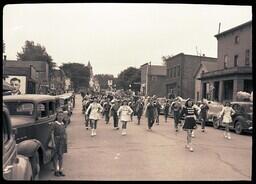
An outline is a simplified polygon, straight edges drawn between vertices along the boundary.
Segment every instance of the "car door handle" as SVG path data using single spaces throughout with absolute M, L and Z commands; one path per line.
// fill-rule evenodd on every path
M 10 173 L 10 172 L 13 167 L 13 165 L 8 165 L 8 167 L 7 165 L 3 171 L 4 174 Z

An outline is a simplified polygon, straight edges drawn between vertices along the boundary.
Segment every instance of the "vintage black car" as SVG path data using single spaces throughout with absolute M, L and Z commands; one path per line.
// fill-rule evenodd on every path
M 251 102 L 231 102 L 231 105 L 233 109 L 234 109 L 236 113 L 232 116 L 232 123 L 230 123 L 230 129 L 234 129 L 237 134 L 241 134 L 246 131 L 251 132 L 252 132 L 253 126 L 253 120 L 252 122 L 253 114 L 253 103 Z M 223 126 L 221 119 L 218 118 L 214 119 L 213 124 L 214 128 L 224 127 Z
M 3 100 L 9 110 L 12 124 L 12 127 L 17 129 L 16 142 L 20 144 L 18 144 L 18 153 L 29 157 L 32 166 L 33 174 L 33 178 L 38 178 L 40 170 L 40 165 L 45 164 L 51 161 L 53 157 L 54 152 L 52 148 L 48 146 L 51 141 L 52 128 L 51 124 L 55 121 L 56 117 L 56 107 L 57 105 L 56 96 L 44 95 L 26 94 L 28 95 L 22 95 L 4 96 Z
M 15 132 L 11 125 L 11 121 L 9 115 L 9 113 L 7 108 L 3 103 L 3 111 L 1 124 L 2 128 L 2 134 L 3 161 L 3 168 L 3 178 L 6 180 L 29 180 L 33 179 L 31 165 L 28 157 L 25 156 L 20 154 L 17 154 L 17 149 L 15 138 Z

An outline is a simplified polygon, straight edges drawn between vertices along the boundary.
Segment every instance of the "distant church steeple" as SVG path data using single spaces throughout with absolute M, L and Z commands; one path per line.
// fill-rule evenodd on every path
M 90 87 L 93 87 L 94 83 L 93 74 L 92 67 L 90 63 L 90 61 L 88 61 L 87 67 L 89 68 L 90 72 L 90 79 L 89 83 Z

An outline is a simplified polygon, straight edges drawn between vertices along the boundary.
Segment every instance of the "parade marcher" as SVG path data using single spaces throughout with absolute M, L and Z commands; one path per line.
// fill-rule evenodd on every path
M 196 129 L 197 125 L 196 124 L 195 115 L 197 114 L 197 110 L 194 108 L 193 107 L 193 101 L 190 99 L 188 99 L 185 103 L 185 107 L 183 107 L 180 115 L 181 118 L 184 114 L 185 116 L 185 121 L 183 126 L 183 130 L 187 131 L 187 143 L 185 147 L 188 148 L 191 152 L 193 151 L 192 142 L 192 130 Z
M 110 102 L 110 98 L 107 98 L 106 102 L 103 104 L 103 110 L 104 108 L 103 113 L 103 114 L 105 117 L 106 124 L 110 123 L 109 122 L 110 115 L 109 117 L 110 113 L 111 103 Z
M 146 107 L 145 117 L 146 116 L 148 120 L 148 130 L 151 131 L 153 130 L 151 129 L 154 123 L 155 119 L 154 120 L 155 116 L 155 108 L 153 104 L 152 99 L 148 99 L 148 103 Z
M 178 125 L 180 121 L 181 115 L 180 117 L 180 112 L 182 108 L 180 101 L 181 100 L 177 98 L 171 105 L 171 108 L 173 112 L 174 122 L 175 131 L 178 132 Z
M 201 110 L 199 106 L 199 105 L 198 101 L 197 103 L 193 103 L 192 109 L 193 107 L 196 111 L 195 115 L 194 115 L 196 122 L 199 120 L 199 115 Z M 195 130 L 192 130 L 192 135 L 191 135 L 193 139 L 195 136 Z
M 219 115 L 219 118 L 222 118 L 222 121 L 225 126 L 225 128 L 224 137 L 230 140 L 231 138 L 231 136 L 229 132 L 229 126 L 231 122 L 232 124 L 232 115 L 236 114 L 235 113 L 235 111 L 231 106 L 230 102 L 226 102 L 224 108 L 223 106 L 222 110 Z
M 114 129 L 118 130 L 119 129 L 118 122 L 118 116 L 117 112 L 120 106 L 119 101 L 115 99 L 114 99 L 111 101 L 115 104 L 112 105 L 110 111 L 112 117 L 113 115 L 113 119 Z
M 139 99 L 138 101 L 137 99 L 136 108 L 135 109 L 138 121 L 138 123 L 136 124 L 140 125 L 141 115 L 142 117 L 143 111 L 143 106 L 144 106 L 141 99 Z
M 128 104 L 127 100 L 123 100 L 123 105 L 121 106 L 120 107 L 117 112 L 118 115 L 120 120 L 122 123 L 122 135 L 126 135 L 127 122 L 131 121 L 131 115 L 133 112 L 133 111 Z
M 91 128 L 91 136 L 96 136 L 97 122 L 100 118 L 102 110 L 103 112 L 103 107 L 96 101 L 98 100 L 96 96 L 94 98 L 93 96 L 93 101 L 89 106 L 86 111 L 86 115 L 89 115 L 89 117 Z M 89 113 L 90 111 L 90 115 Z
M 159 118 L 160 114 L 161 106 L 158 100 L 157 99 L 154 103 L 155 111 L 154 115 L 155 113 L 155 120 L 157 125 L 159 125 L 160 121 L 159 123 Z
M 165 122 L 167 122 L 167 119 L 169 114 L 170 102 L 168 99 L 164 105 L 164 110 Z
M 205 132 L 205 126 L 207 118 L 207 114 L 209 109 L 209 107 L 206 102 L 203 102 L 200 106 L 201 112 L 200 110 L 201 126 L 202 132 Z
M 90 110 L 87 115 L 85 112 L 85 126 L 88 131 L 89 128 L 89 123 L 90 119 L 89 121 Z M 89 100 L 86 100 L 84 108 L 86 112 L 86 110 L 87 110 L 89 106 L 93 101 L 92 99 L 88 99 Z
M 63 154 L 67 152 L 67 137 L 66 130 L 65 126 L 63 122 L 64 115 L 62 110 L 58 110 L 56 118 L 57 120 L 52 124 L 53 132 L 54 147 L 55 151 L 53 159 L 54 169 L 55 172 L 54 173 L 55 176 L 65 176 L 65 174 L 63 172 L 63 167 L 62 169 L 63 161 Z

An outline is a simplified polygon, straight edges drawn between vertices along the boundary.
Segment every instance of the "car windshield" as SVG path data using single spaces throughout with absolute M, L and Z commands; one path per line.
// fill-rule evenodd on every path
M 34 113 L 34 104 L 30 102 L 5 102 L 6 106 L 7 105 L 10 115 L 21 115 L 32 116 Z
M 242 113 L 252 113 L 253 109 L 253 104 L 234 104 L 233 107 L 234 109 L 241 112 Z

